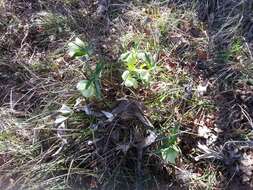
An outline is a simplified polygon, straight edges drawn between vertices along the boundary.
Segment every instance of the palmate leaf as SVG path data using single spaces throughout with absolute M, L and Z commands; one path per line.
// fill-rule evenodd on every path
M 174 127 L 170 129 L 170 135 L 168 139 L 166 139 L 166 145 L 168 146 L 173 145 L 177 143 L 177 137 L 180 131 L 179 128 L 179 126 L 178 125 L 174 126 Z
M 123 72 L 122 76 L 121 76 L 124 81 L 130 76 L 130 72 L 127 70 Z
M 128 87 L 132 87 L 136 88 L 138 87 L 138 83 L 136 79 L 132 77 L 129 71 L 127 70 L 125 71 L 124 71 L 122 75 L 123 83 L 124 85 Z
M 138 83 L 136 79 L 131 77 L 128 77 L 124 82 L 125 86 L 130 87 L 138 88 L 136 87 L 138 87 Z
M 80 91 L 83 96 L 87 98 L 91 97 L 96 96 L 96 89 L 94 83 L 91 82 L 90 84 L 88 80 L 81 80 L 77 85 L 77 89 Z
M 170 163 L 175 164 L 175 161 L 179 153 L 180 152 L 178 148 L 174 145 L 175 146 L 171 146 L 167 148 L 161 149 L 161 153 L 162 157 L 166 162 Z
M 124 62 L 127 62 L 127 58 L 128 58 L 131 52 L 130 51 L 126 51 L 128 52 L 121 54 L 120 58 L 119 59 Z
M 137 60 L 138 62 L 136 52 L 133 50 L 122 54 L 120 58 L 120 60 L 124 62 L 126 65 L 129 71 L 134 71 L 136 68 Z
M 177 125 L 170 129 L 170 134 L 165 140 L 165 142 L 163 142 L 163 145 L 160 150 L 161 155 L 164 160 L 169 163 L 175 164 L 175 161 L 180 152 L 180 150 L 178 146 L 177 145 L 177 138 L 179 131 L 179 126 Z
M 151 76 L 149 71 L 145 69 L 139 69 L 135 71 L 138 73 L 139 78 L 143 81 L 147 83 L 150 81 Z
M 124 62 L 127 67 L 127 69 L 122 75 L 122 79 L 124 80 L 123 84 L 128 87 L 132 87 L 137 88 L 138 86 L 138 81 L 142 81 L 144 83 L 149 83 L 151 78 L 151 76 L 150 72 L 154 69 L 155 63 L 155 62 L 151 54 L 151 53 L 146 52 L 144 51 L 140 51 L 136 49 L 132 49 L 132 50 L 122 54 L 120 58 L 121 61 Z
M 75 38 L 75 41 L 68 44 L 68 48 L 69 54 L 71 57 L 80 57 L 90 55 L 91 51 L 90 47 L 86 44 L 80 39 L 79 38 Z
M 155 67 L 155 62 L 153 56 L 152 57 L 151 53 L 147 52 L 138 52 L 137 55 L 139 60 L 141 60 L 148 69 L 153 69 L 154 65 Z

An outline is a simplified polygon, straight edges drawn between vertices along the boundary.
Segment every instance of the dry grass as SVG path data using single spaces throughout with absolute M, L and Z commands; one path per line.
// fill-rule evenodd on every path
M 0 4 L 0 164 L 0 186 L 6 189 L 160 189 L 176 188 L 197 189 L 223 189 L 238 185 L 248 188 L 252 188 L 252 93 L 252 45 L 250 13 L 251 1 L 215 1 L 209 0 L 197 1 L 193 4 L 187 1 L 153 2 L 133 2 L 111 1 L 108 17 L 100 19 L 95 13 L 97 6 L 96 1 L 58 0 L 53 3 L 47 0 L 31 2 L 2 0 Z M 156 70 L 152 73 L 150 82 L 146 84 L 142 83 L 135 89 L 122 85 L 121 75 L 126 68 L 119 59 L 120 55 L 134 48 L 152 54 L 156 63 Z M 99 63 L 103 63 L 104 67 L 100 79 L 103 99 L 85 98 L 76 90 L 76 85 L 79 81 L 91 77 L 86 68 L 93 68 Z M 89 44 L 93 52 L 84 62 L 69 56 L 67 44 L 78 37 Z M 134 109 L 125 108 L 110 118 L 121 98 L 127 99 L 135 105 Z M 177 150 L 175 162 L 166 160 L 161 152 L 173 148 Z M 149 137 L 151 129 L 157 136 L 156 141 L 142 147 Z M 144 119 L 148 117 L 154 128 L 145 128 L 148 122 Z M 68 113 L 63 113 L 60 108 L 64 105 L 68 105 Z

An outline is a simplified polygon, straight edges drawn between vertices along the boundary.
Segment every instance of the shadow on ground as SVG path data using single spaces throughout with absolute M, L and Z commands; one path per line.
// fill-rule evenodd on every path
M 248 52 L 243 64 L 249 64 L 246 62 L 252 62 L 253 42 L 252 32 L 253 28 L 252 14 L 253 2 L 249 0 L 245 1 L 239 1 L 225 0 L 223 1 L 210 0 L 198 1 L 197 7 L 199 19 L 208 25 L 207 26 L 210 42 L 209 42 L 211 53 L 214 58 L 210 63 L 211 64 L 206 63 L 208 68 L 208 78 L 215 78 L 217 85 L 217 90 L 213 95 L 218 111 L 218 117 L 216 120 L 217 128 L 220 129 L 215 147 L 222 147 L 224 158 L 222 161 L 225 171 L 224 175 L 227 179 L 224 180 L 226 189 L 252 189 L 252 166 L 248 163 L 252 162 L 252 139 L 247 140 L 242 136 L 252 131 L 253 107 L 252 86 L 238 82 L 243 74 L 236 68 L 231 68 L 238 63 L 238 61 L 224 56 L 227 52 L 231 51 L 231 47 L 235 40 L 239 38 L 248 46 L 247 48 Z

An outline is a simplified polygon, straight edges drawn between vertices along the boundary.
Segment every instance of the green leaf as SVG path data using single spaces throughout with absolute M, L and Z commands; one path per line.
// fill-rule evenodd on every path
M 170 129 L 170 134 L 163 142 L 162 148 L 160 150 L 162 157 L 165 161 L 171 163 L 175 164 L 175 160 L 180 152 L 180 150 L 178 146 L 177 145 L 177 136 L 179 132 L 179 125 L 177 125 Z
M 155 64 L 153 63 L 155 62 L 152 55 L 150 54 L 152 53 L 146 52 L 138 52 L 137 57 L 138 55 L 138 59 L 142 60 L 145 64 L 142 64 L 148 67 L 148 69 L 152 69 L 153 68 Z
M 177 138 L 179 131 L 179 126 L 178 125 L 170 129 L 170 135 L 168 139 L 166 144 L 168 145 L 172 145 L 177 143 Z
M 127 66 L 129 71 L 135 71 L 137 62 L 137 58 L 135 53 L 132 53 L 128 56 L 127 61 Z
M 72 57 L 78 57 L 85 56 L 89 55 L 91 50 L 90 49 L 87 44 L 86 44 L 81 40 L 79 38 L 75 38 L 75 41 L 74 42 L 70 42 L 68 45 L 69 55 Z
M 128 51 L 128 52 L 121 54 L 120 59 L 121 61 L 126 62 L 128 61 L 126 61 L 131 52 Z
M 145 69 L 139 69 L 135 71 L 138 73 L 140 79 L 145 82 L 148 83 L 149 82 L 151 77 L 149 71 Z
M 131 52 L 127 52 L 121 55 L 120 59 L 126 64 L 129 71 L 134 71 L 136 69 L 136 65 L 138 60 L 137 59 L 136 53 L 133 49 Z
M 138 60 L 139 59 L 145 62 L 145 53 L 140 51 L 137 53 Z
M 85 86 L 86 91 L 88 88 L 89 88 L 93 81 L 92 80 L 88 80 Z
M 136 87 L 138 87 L 138 83 L 136 79 L 131 77 L 128 77 L 124 82 L 125 86 L 130 87 L 138 88 Z
M 154 67 L 154 61 L 153 57 L 150 53 L 146 53 L 145 51 L 145 62 L 147 62 L 147 65 L 150 70 L 152 67 Z
M 175 161 L 179 153 L 179 151 L 177 147 L 176 146 L 172 146 L 167 148 L 161 149 L 161 153 L 162 157 L 166 162 L 170 163 L 175 164 Z
M 136 88 L 138 87 L 138 83 L 136 79 L 132 77 L 129 71 L 127 70 L 125 71 L 124 71 L 122 75 L 123 83 L 124 85 L 128 87 L 132 87 Z
M 247 79 L 246 81 L 248 85 L 253 85 L 253 79 Z
M 96 96 L 97 98 L 101 98 L 102 94 L 101 96 L 102 93 L 101 92 L 101 86 L 99 80 L 95 80 L 94 82 L 95 84 Z
M 101 74 L 101 72 L 103 68 L 103 64 L 99 63 L 96 65 L 95 71 L 94 75 L 95 73 L 95 78 L 99 78 Z
M 126 71 L 124 71 L 122 75 L 122 79 L 125 81 L 128 77 L 129 75 L 130 77 L 130 73 L 127 69 Z
M 91 97 L 96 96 L 96 89 L 94 84 L 92 81 L 91 83 L 87 80 L 81 80 L 77 85 L 77 89 L 80 91 L 83 96 L 88 98 Z

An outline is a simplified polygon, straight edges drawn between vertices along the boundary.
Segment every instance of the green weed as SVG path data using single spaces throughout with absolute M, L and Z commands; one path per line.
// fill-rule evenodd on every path
M 156 66 L 155 62 L 151 54 L 147 52 L 138 50 L 136 49 L 132 49 L 132 50 L 125 53 L 121 55 L 120 59 L 125 65 L 127 69 L 122 73 L 123 84 L 128 87 L 132 87 L 137 88 L 140 82 L 143 84 L 147 84 L 150 82 L 151 78 L 151 74 L 154 70 Z
M 162 140 L 160 149 L 159 150 L 164 161 L 168 162 L 166 163 L 170 163 L 174 164 L 176 163 L 176 159 L 178 156 L 180 152 L 180 149 L 176 142 L 178 142 L 177 137 L 180 131 L 179 130 L 179 126 L 175 126 L 172 128 L 170 128 L 168 133 L 164 139 Z
M 87 59 L 91 56 L 91 49 L 88 45 L 78 38 L 76 38 L 74 42 L 70 42 L 68 45 L 69 49 L 69 55 L 72 57 L 77 58 L 81 61 L 83 62 L 86 72 L 88 75 L 88 79 L 86 80 L 82 80 L 77 84 L 77 88 L 81 93 L 84 97 L 88 98 L 93 97 L 101 98 L 102 94 L 101 93 L 101 86 L 100 81 L 103 64 L 99 63 L 96 64 L 96 68 L 92 69 L 90 65 L 86 64 L 85 61 Z

